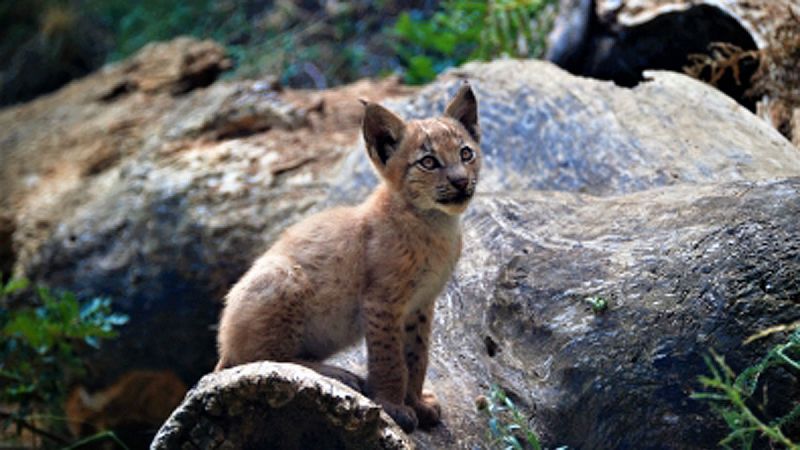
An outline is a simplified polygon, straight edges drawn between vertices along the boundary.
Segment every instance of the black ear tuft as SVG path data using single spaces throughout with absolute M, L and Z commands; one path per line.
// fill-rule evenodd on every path
M 480 143 L 480 128 L 478 122 L 478 110 L 476 98 L 469 83 L 465 81 L 445 110 L 445 115 L 454 119 L 460 122 L 475 141 Z
M 376 165 L 385 166 L 387 161 L 397 149 L 397 147 L 402 139 L 405 129 L 405 124 L 402 119 L 380 105 L 373 103 L 367 103 L 365 109 L 363 124 L 362 129 L 368 152 L 370 157 Z

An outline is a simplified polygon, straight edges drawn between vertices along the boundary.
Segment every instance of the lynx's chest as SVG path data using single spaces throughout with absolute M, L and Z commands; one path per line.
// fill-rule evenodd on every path
M 441 238 L 429 241 L 425 250 L 418 260 L 419 264 L 413 272 L 414 276 L 409 282 L 413 288 L 413 292 L 408 303 L 404 308 L 404 313 L 408 314 L 418 309 L 425 308 L 428 304 L 433 303 L 442 291 L 451 277 L 461 252 L 461 240 L 460 231 Z

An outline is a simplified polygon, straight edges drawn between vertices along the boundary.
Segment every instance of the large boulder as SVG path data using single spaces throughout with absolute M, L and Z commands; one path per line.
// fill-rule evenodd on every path
M 700 186 L 681 185 L 604 198 L 570 193 L 519 191 L 478 196 L 465 221 L 465 249 L 453 283 L 437 305 L 430 383 L 445 404 L 445 432 L 414 435 L 427 448 L 472 448 L 481 444 L 487 429 L 486 420 L 475 412 L 474 400 L 497 382 L 524 410 L 549 447 L 560 445 L 583 449 L 638 448 L 709 449 L 725 435 L 721 421 L 710 414 L 707 406 L 688 398 L 699 385 L 697 377 L 708 372 L 703 359 L 714 348 L 738 371 L 755 362 L 767 343 L 741 345 L 746 336 L 775 324 L 792 323 L 800 318 L 800 227 L 795 219 L 800 212 L 800 177 L 783 181 L 719 183 Z M 798 399 L 800 388 L 796 381 L 770 386 L 771 392 L 782 392 L 780 398 L 771 398 L 771 406 L 786 413 L 786 399 Z M 597 295 L 609 300 L 609 310 L 597 314 L 586 300 Z
M 462 78 L 471 79 L 479 98 L 485 163 L 478 196 L 465 217 L 465 249 L 452 283 L 437 304 L 432 360 L 428 381 L 445 406 L 445 425 L 432 433 L 412 436 L 422 448 L 471 448 L 484 445 L 489 426 L 474 404 L 496 382 L 526 411 L 548 446 L 568 445 L 572 448 L 711 448 L 725 435 L 723 423 L 709 414 L 707 406 L 688 398 L 707 369 L 703 358 L 714 348 L 739 370 L 754 362 L 772 341 L 742 347 L 743 340 L 755 331 L 799 319 L 800 231 L 795 219 L 800 209 L 800 153 L 775 130 L 714 89 L 689 77 L 669 72 L 650 72 L 650 81 L 628 90 L 607 83 L 568 77 L 551 66 L 535 62 L 506 61 L 465 66 L 409 99 L 386 102 L 407 117 L 422 117 L 439 112 Z M 362 195 L 376 181 L 365 159 L 352 153 L 341 170 L 331 203 Z M 338 357 L 337 362 L 354 370 L 366 370 L 362 348 Z M 597 295 L 610 300 L 611 310 L 597 315 L 586 300 Z M 785 390 L 789 399 L 800 395 L 797 382 L 771 387 Z M 778 399 L 771 407 L 784 412 L 789 405 Z
M 51 209 L 62 209 L 65 197 L 72 191 L 81 191 L 85 183 L 107 170 L 117 168 L 122 161 L 146 152 L 145 140 L 150 139 L 166 111 L 172 110 L 181 99 L 177 95 L 211 83 L 231 64 L 222 47 L 213 42 L 181 38 L 171 42 L 150 44 L 133 58 L 110 66 L 84 79 L 73 82 L 55 93 L 41 97 L 34 102 L 0 111 L 0 193 L 0 270 L 7 274 L 25 245 L 19 244 L 52 232 Z M 24 220 L 34 222 L 34 227 L 24 227 L 15 239 L 17 244 L 11 245 L 17 223 Z
M 649 80 L 631 89 L 620 88 L 609 82 L 573 77 L 553 65 L 537 61 L 508 60 L 482 64 L 469 64 L 425 88 L 412 98 L 387 102 L 387 106 L 410 118 L 419 118 L 441 113 L 462 79 L 471 80 L 478 98 L 485 163 L 478 189 L 487 192 L 524 189 L 582 192 L 601 196 L 638 191 L 654 187 L 686 183 L 696 184 L 720 181 L 751 180 L 797 175 L 800 167 L 800 152 L 776 131 L 712 87 L 683 75 L 666 71 L 646 72 Z M 343 169 L 334 185 L 334 198 L 359 198 L 376 183 L 369 161 L 357 150 L 349 154 Z
M 13 265 L 16 272 L 50 285 L 73 290 L 83 296 L 111 296 L 117 309 L 132 318 L 119 337 L 90 365 L 94 376 L 85 382 L 98 389 L 133 368 L 174 369 L 188 383 L 193 383 L 215 365 L 215 327 L 222 295 L 276 235 L 327 195 L 323 179 L 333 163 L 357 141 L 361 110 L 358 98 L 380 98 L 410 91 L 393 81 L 363 82 L 324 92 L 277 92 L 269 81 L 220 82 L 179 95 L 181 63 L 157 71 L 157 63 L 171 53 L 179 61 L 202 59 L 189 74 L 197 74 L 216 53 L 207 42 L 178 42 L 147 47 L 134 58 L 26 105 L 0 111 L 0 189 L 4 194 L 0 200 L 0 267 Z M 118 90 L 133 80 L 162 79 L 162 88 Z M 137 82 L 133 86 L 157 84 Z
M 168 90 L 121 92 L 91 79 L 34 103 L 0 113 L 4 186 L 8 186 L 15 271 L 87 295 L 109 295 L 132 320 L 92 364 L 98 385 L 132 368 L 171 368 L 192 384 L 215 364 L 214 330 L 223 293 L 286 226 L 327 205 L 358 202 L 377 182 L 358 142 L 361 97 L 403 96 L 386 104 L 408 118 L 439 114 L 463 77 L 471 80 L 479 98 L 485 162 L 478 195 L 465 220 L 465 249 L 453 282 L 438 303 L 429 386 L 439 394 L 445 409 L 443 426 L 411 436 L 422 448 L 469 447 L 483 443 L 488 430 L 472 402 L 496 381 L 516 399 L 548 444 L 564 443 L 582 448 L 641 446 L 655 441 L 674 448 L 701 448 L 721 438 L 720 423 L 686 395 L 704 369 L 701 355 L 712 346 L 740 368 L 772 341 L 741 347 L 741 338 L 765 326 L 797 319 L 797 237 L 798 182 L 800 153 L 771 127 L 716 90 L 682 75 L 656 71 L 633 90 L 570 75 L 546 62 L 501 61 L 466 66 L 412 95 L 390 82 L 362 83 L 322 93 L 278 92 L 259 82 L 218 83 L 180 95 Z M 589 295 L 603 295 L 612 302 L 608 313 L 596 317 L 582 300 Z M 365 371 L 362 347 L 336 359 L 356 371 Z M 85 149 L 87 144 L 110 149 L 108 156 Z M 45 134 L 35 123 L 49 123 L 58 133 Z M 6 180 L 17 167 L 25 170 L 25 176 Z M 98 96 L 78 95 L 91 87 Z M 204 386 L 225 380 L 213 377 Z

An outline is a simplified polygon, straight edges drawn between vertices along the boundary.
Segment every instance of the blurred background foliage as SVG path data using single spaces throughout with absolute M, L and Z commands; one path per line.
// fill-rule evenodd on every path
M 489 59 L 505 55 L 512 57 L 537 57 L 543 53 L 544 39 L 552 24 L 557 0 L 501 0 L 479 1 L 454 0 L 439 2 L 420 0 L 337 1 L 331 0 L 138 0 L 29 0 L 0 2 L 0 105 L 17 103 L 54 90 L 70 80 L 85 75 L 105 64 L 126 58 L 149 42 L 167 40 L 182 35 L 213 39 L 225 45 L 237 65 L 227 76 L 253 78 L 274 77 L 285 86 L 304 88 L 323 88 L 364 78 L 398 73 L 409 83 L 425 83 L 446 68 L 474 59 Z
M 24 278 L 14 278 L 5 283 L 0 282 L 0 439 L 18 438 L 25 448 L 36 441 L 47 446 L 66 446 L 71 440 L 66 431 L 66 420 L 63 407 L 69 385 L 85 376 L 85 357 L 87 353 L 99 348 L 102 340 L 112 339 L 117 336 L 116 328 L 128 322 L 128 316 L 112 312 L 112 301 L 107 298 L 78 299 L 74 293 L 38 286 L 34 287 Z
M 483 1 L 452 0 L 442 2 L 432 15 L 426 11 L 416 10 L 403 12 L 392 27 L 392 42 L 406 82 L 414 84 L 428 82 L 448 67 L 457 66 L 469 60 L 487 60 L 502 56 L 522 58 L 531 57 L 540 57 L 544 54 L 547 34 L 553 26 L 556 10 L 557 0 L 509 0 Z

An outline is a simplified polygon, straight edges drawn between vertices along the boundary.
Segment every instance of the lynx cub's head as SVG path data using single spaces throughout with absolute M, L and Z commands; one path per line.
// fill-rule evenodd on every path
M 469 84 L 465 83 L 447 107 L 442 117 L 405 122 L 393 113 L 375 103 L 366 103 L 363 125 L 363 133 L 369 156 L 377 170 L 391 188 L 402 195 L 413 205 L 422 210 L 438 210 L 450 215 L 457 215 L 464 211 L 474 192 L 481 165 L 480 136 L 476 98 Z

